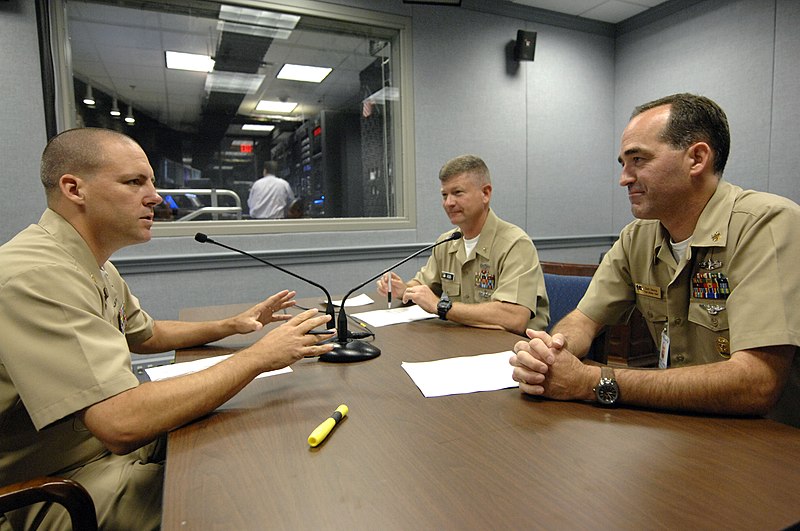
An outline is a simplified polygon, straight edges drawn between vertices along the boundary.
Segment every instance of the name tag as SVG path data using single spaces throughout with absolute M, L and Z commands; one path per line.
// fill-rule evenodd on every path
M 640 295 L 646 296 L 647 297 L 661 299 L 661 288 L 657 286 L 635 283 L 635 292 Z
M 450 281 L 454 280 L 455 277 L 453 273 L 443 271 L 441 274 L 441 278 L 445 280 L 449 280 Z

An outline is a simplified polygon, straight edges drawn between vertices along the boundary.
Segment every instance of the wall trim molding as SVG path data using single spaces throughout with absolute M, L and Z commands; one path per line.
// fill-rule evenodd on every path
M 297 264 L 347 262 L 388 259 L 400 259 L 421 249 L 430 244 L 422 242 L 372 246 L 359 246 L 248 252 L 259 258 L 278 265 Z M 215 253 L 121 257 L 111 260 L 122 274 L 140 274 L 251 267 L 264 267 L 261 263 L 233 252 Z M 605 246 L 610 247 L 619 236 L 615 234 L 582 236 L 532 238 L 538 250 Z

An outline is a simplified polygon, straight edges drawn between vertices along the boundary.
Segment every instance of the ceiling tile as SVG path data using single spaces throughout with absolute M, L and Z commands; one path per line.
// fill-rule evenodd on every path
M 578 15 L 582 17 L 612 23 L 617 23 L 631 17 L 648 9 L 647 7 L 616 0 L 610 0 L 583 13 Z

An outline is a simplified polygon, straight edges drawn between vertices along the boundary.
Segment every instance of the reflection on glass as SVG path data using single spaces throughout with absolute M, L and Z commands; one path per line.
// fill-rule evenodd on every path
M 156 173 L 157 185 L 165 199 L 157 219 L 172 223 L 195 221 L 252 219 L 247 202 L 253 183 L 260 178 L 266 162 L 275 161 L 275 176 L 289 184 L 292 196 L 281 217 L 302 218 L 374 218 L 402 216 L 402 202 L 396 191 L 400 93 L 397 73 L 398 30 L 317 17 L 231 6 L 220 2 L 196 1 L 182 7 L 171 2 L 69 1 L 67 7 L 73 81 L 77 126 L 103 127 L 122 131 L 136 139 L 147 152 Z M 195 63 L 194 70 L 167 67 L 167 54 L 175 52 Z M 127 107 L 136 122 L 127 124 L 118 112 L 112 115 L 111 108 Z M 96 103 L 91 107 L 81 102 L 87 91 L 92 91 Z M 318 78 L 304 78 L 303 66 L 312 67 Z

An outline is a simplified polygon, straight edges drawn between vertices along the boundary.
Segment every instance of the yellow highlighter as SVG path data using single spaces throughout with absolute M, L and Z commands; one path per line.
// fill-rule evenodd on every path
M 346 405 L 342 404 L 335 410 L 333 414 L 319 425 L 308 437 L 308 444 L 312 447 L 316 447 L 323 441 L 324 441 L 335 425 L 345 417 L 349 411 Z

